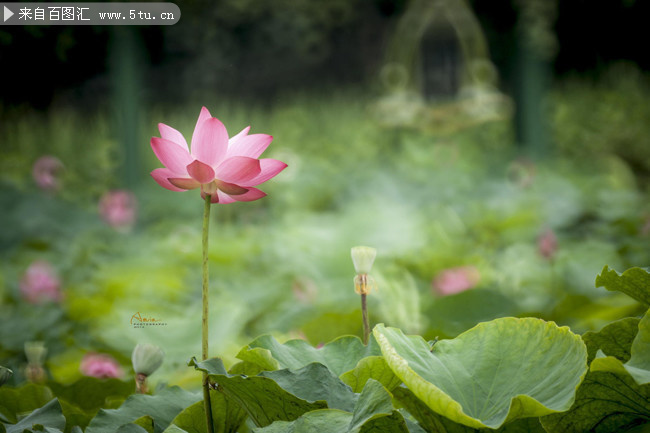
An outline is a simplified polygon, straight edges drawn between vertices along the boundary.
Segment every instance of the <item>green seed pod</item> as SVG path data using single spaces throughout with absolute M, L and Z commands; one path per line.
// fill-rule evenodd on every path
M 47 353 L 47 349 L 43 341 L 35 341 L 33 342 L 25 342 L 24 347 L 25 353 L 29 364 L 33 366 L 42 366 L 44 360 Z
M 136 374 L 142 374 L 146 376 L 150 376 L 154 372 L 162 365 L 164 358 L 164 352 L 157 346 L 150 344 L 137 344 L 132 353 L 132 362 L 134 370 Z

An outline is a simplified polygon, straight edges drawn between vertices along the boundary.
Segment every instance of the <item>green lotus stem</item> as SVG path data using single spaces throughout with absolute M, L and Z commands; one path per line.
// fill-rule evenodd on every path
M 369 335 L 370 333 L 370 329 L 368 317 L 366 297 L 368 296 L 364 293 L 362 293 L 361 296 L 362 313 L 363 327 L 363 344 L 366 345 L 368 344 Z
M 209 305 L 208 301 L 209 287 L 208 247 L 209 222 L 210 216 L 211 198 L 211 194 L 205 194 L 205 202 L 203 220 L 202 245 L 203 252 L 202 275 L 202 359 L 207 360 L 209 356 L 208 335 L 208 321 Z M 206 417 L 207 433 L 214 433 L 210 396 L 210 386 L 207 372 L 203 374 L 203 384 L 204 406 Z

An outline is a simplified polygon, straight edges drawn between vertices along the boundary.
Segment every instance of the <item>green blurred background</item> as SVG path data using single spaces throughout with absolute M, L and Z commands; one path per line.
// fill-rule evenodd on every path
M 258 334 L 273 333 L 279 338 L 305 338 L 316 345 L 342 334 L 360 334 L 360 303 L 354 291 L 350 246 L 369 245 L 379 250 L 373 274 L 380 288 L 369 297 L 370 319 L 433 339 L 452 337 L 481 321 L 509 315 L 542 317 L 583 332 L 638 311 L 634 302 L 594 287 L 594 279 L 606 263 L 619 270 L 648 264 L 650 142 L 650 56 L 638 48 L 650 7 L 645 1 L 458 0 L 226 0 L 178 2 L 183 18 L 171 27 L 0 27 L 0 257 L 0 363 L 15 370 L 14 383 L 23 380 L 24 342 L 43 339 L 48 347 L 47 374 L 64 383 L 80 377 L 79 362 L 89 351 L 114 355 L 128 376 L 130 351 L 138 341 L 159 344 L 167 354 L 164 366 L 151 380 L 199 387 L 197 376 L 184 364 L 200 350 L 200 245 L 202 204 L 197 192 L 175 193 L 157 186 L 148 173 L 160 165 L 148 143 L 162 121 L 190 137 L 202 105 L 224 122 L 231 136 L 250 124 L 254 133 L 268 133 L 276 137 L 264 156 L 284 160 L 290 167 L 262 187 L 269 195 L 260 201 L 213 207 L 211 242 L 211 354 L 232 363 L 239 348 Z M 30 264 L 41 261 L 52 266 L 61 300 L 30 302 L 21 287 Z M 109 219 L 100 201 L 115 189 L 134 194 L 117 208 L 135 206 L 135 219 L 121 224 Z M 56 187 L 40 188 L 32 168 L 42 156 L 53 156 Z M 132 317 L 137 313 L 163 321 L 164 325 L 133 328 Z M 451 278 L 460 293 L 445 292 Z

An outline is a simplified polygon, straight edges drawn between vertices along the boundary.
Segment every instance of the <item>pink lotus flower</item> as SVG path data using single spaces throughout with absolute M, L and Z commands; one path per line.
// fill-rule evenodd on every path
M 474 266 L 464 266 L 444 270 L 436 276 L 432 284 L 434 290 L 439 294 L 444 296 L 459 293 L 472 288 L 476 286 L 480 279 L 480 273 Z
M 204 199 L 206 194 L 210 194 L 212 203 L 228 204 L 237 201 L 252 201 L 265 197 L 265 193 L 254 187 L 272 178 L 282 171 L 287 165 L 279 160 L 271 159 L 258 159 L 274 138 L 265 134 L 248 134 L 250 127 L 245 128 L 240 133 L 229 139 L 226 128 L 218 119 L 211 116 L 207 108 L 203 106 L 191 139 L 191 152 L 185 139 L 181 133 L 173 128 L 162 123 L 158 125 L 161 137 L 152 137 L 151 144 L 153 151 L 165 167 L 153 170 L 151 174 L 155 181 L 164 188 L 174 191 L 180 191 L 201 188 L 201 195 Z
M 551 229 L 547 229 L 539 236 L 538 241 L 538 251 L 543 257 L 547 259 L 551 259 L 555 254 L 558 248 L 558 244 L 556 235 Z
M 122 370 L 118 362 L 113 357 L 104 354 L 88 353 L 83 358 L 80 365 L 80 370 L 83 375 L 98 378 L 118 378 L 122 376 Z
M 58 190 L 60 186 L 60 183 L 58 177 L 59 172 L 63 169 L 63 165 L 60 160 L 53 156 L 42 156 L 33 164 L 32 172 L 34 179 L 40 188 L 46 191 L 52 192 Z
M 137 214 L 137 202 L 135 197 L 131 192 L 122 190 L 116 190 L 105 193 L 100 200 L 99 207 L 100 214 L 103 220 L 112 227 L 119 230 L 129 230 L 135 222 Z
M 29 303 L 36 304 L 48 301 L 60 301 L 62 297 L 60 290 L 60 281 L 53 267 L 47 261 L 36 261 L 29 266 L 19 284 L 21 293 L 24 299 Z

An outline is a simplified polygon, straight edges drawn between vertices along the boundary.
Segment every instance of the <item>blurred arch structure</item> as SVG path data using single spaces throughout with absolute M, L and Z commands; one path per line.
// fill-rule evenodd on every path
M 381 69 L 379 79 L 385 95 L 374 104 L 373 110 L 381 123 L 387 126 L 402 126 L 442 132 L 451 132 L 487 121 L 509 119 L 512 115 L 512 104 L 509 98 L 498 90 L 498 73 L 489 56 L 487 41 L 478 21 L 466 0 L 412 0 L 397 24 L 395 32 L 388 46 L 385 61 Z

